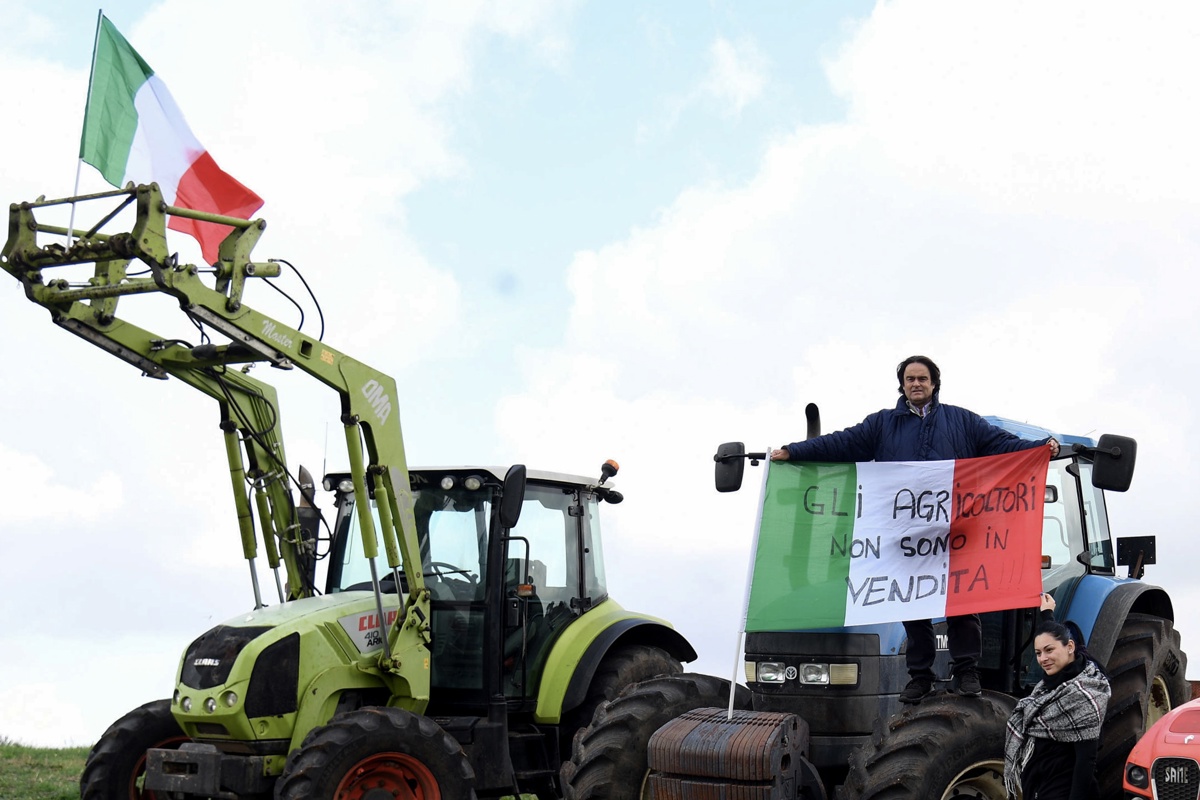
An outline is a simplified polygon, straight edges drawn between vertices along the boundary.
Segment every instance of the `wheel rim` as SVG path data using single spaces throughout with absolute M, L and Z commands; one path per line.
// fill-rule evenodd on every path
M 1148 731 L 1154 724 L 1171 710 L 1171 703 L 1169 689 L 1164 679 L 1160 676 L 1156 676 L 1150 687 L 1148 704 L 1144 731 Z
M 335 790 L 334 800 L 430 800 L 441 800 L 442 795 L 437 780 L 424 763 L 408 754 L 391 752 L 373 755 L 359 762 L 347 771 Z
M 129 800 L 155 800 L 158 796 L 156 792 L 144 790 L 144 785 L 147 757 L 144 751 L 134 765 L 129 777 Z M 146 749 L 176 749 L 184 742 L 189 740 L 185 735 L 165 740 Z
M 962 799 L 979 800 L 1006 800 L 1007 796 L 1003 777 L 1004 765 L 1002 761 L 990 760 L 975 763 L 959 773 L 951 782 L 942 796 L 942 800 Z

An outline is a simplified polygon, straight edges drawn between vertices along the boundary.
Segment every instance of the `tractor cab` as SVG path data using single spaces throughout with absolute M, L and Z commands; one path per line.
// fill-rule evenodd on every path
M 987 421 L 1022 438 L 1037 440 L 1052 436 L 1061 444 L 1059 457 L 1051 461 L 1048 469 L 1043 507 L 1042 568 L 1043 590 L 1053 593 L 1070 580 L 1091 573 L 1114 575 L 1118 565 L 1127 563 L 1123 553 L 1115 553 L 1105 503 L 1104 491 L 1124 492 L 1129 488 L 1136 461 L 1136 442 L 1131 438 L 1105 434 L 1097 441 L 1087 437 L 1058 434 L 1048 430 L 998 417 L 986 417 Z M 1146 547 L 1142 564 L 1151 563 L 1153 544 L 1138 539 L 1138 547 Z
M 461 467 L 409 470 L 418 542 L 431 610 L 431 714 L 478 714 L 484 708 L 498 683 L 511 711 L 533 710 L 549 649 L 572 620 L 607 598 L 598 510 L 600 501 L 619 502 L 621 495 L 610 487 L 579 476 L 523 470 L 519 479 L 499 468 Z M 335 493 L 335 512 L 326 593 L 373 591 L 368 559 L 362 557 L 353 484 L 348 475 L 330 474 L 324 484 Z M 379 577 L 381 593 L 396 607 L 396 580 L 401 582 L 401 596 L 409 590 L 401 569 Z M 371 513 L 378 516 L 378 508 L 371 497 Z

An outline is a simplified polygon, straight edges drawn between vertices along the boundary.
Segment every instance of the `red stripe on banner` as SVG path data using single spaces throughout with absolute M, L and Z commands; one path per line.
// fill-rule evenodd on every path
M 1046 475 L 1050 456 L 1049 447 L 1037 447 L 1015 453 L 956 461 L 953 486 L 946 612 L 950 616 L 1016 608 L 1037 607 L 1040 601 L 1041 585 L 1041 546 Z
M 180 179 L 174 204 L 178 207 L 247 219 L 263 205 L 263 200 L 252 191 L 219 168 L 206 151 L 196 159 Z M 194 237 L 200 244 L 205 261 L 211 265 L 217 260 L 220 244 L 232 230 L 229 226 L 172 216 L 167 224 L 169 228 Z

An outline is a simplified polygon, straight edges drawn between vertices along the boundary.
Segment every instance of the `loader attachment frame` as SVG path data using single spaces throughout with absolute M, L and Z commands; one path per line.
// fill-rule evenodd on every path
M 7 240 L 0 254 L 0 266 L 21 283 L 29 300 L 47 309 L 56 324 L 157 379 L 175 377 L 218 401 L 244 557 L 250 562 L 256 605 L 263 605 L 254 566 L 258 542 L 245 483 L 250 482 L 269 566 L 286 568 L 287 587 L 277 587 L 282 601 L 311 596 L 315 539 L 304 534 L 291 496 L 275 388 L 245 373 L 251 364 L 265 362 L 279 369 L 297 368 L 338 393 L 350 469 L 361 508 L 358 517 L 364 553 L 370 560 L 380 621 L 384 619 L 376 562 L 380 534 L 391 572 L 404 570 L 408 591 L 404 609 L 384 635 L 389 646 L 381 651 L 378 669 L 400 704 L 420 714 L 429 700 L 429 596 L 424 582 L 393 378 L 246 304 L 243 297 L 251 279 L 279 276 L 278 262 L 253 262 L 250 254 L 266 226 L 263 219 L 244 220 L 169 206 L 156 184 L 130 186 L 98 194 L 11 204 Z M 155 334 L 117 315 L 121 299 L 150 294 L 168 294 L 203 337 L 199 345 Z M 212 267 L 184 264 L 168 249 L 166 233 L 170 216 L 226 225 L 230 230 Z M 114 205 L 76 239 L 70 229 L 38 222 L 37 214 L 50 206 Z M 136 219 L 129 232 L 106 233 L 103 229 L 132 205 Z M 93 275 L 85 282 L 53 277 L 85 264 L 94 264 Z M 368 508 L 368 480 L 378 507 L 379 532 Z M 211 344 L 206 331 L 218 331 L 228 342 Z M 143 262 L 150 275 L 130 272 L 133 261 Z

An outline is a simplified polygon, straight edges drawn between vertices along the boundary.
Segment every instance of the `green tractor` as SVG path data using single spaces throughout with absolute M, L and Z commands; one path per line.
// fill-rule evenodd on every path
M 599 506 L 623 499 L 608 482 L 617 466 L 607 461 L 597 479 L 510 467 L 407 468 L 393 379 L 242 302 L 249 279 L 278 277 L 279 262 L 253 262 L 249 255 L 266 224 L 169 207 L 154 184 L 74 198 L 14 204 L 0 266 L 22 284 L 28 299 L 48 309 L 55 323 L 156 378 L 176 377 L 218 401 L 243 554 L 250 566 L 254 608 L 200 635 L 182 654 L 173 697 L 144 704 L 112 724 L 90 752 L 81 780 L 82 800 L 142 798 L 384 798 L 561 797 L 560 769 L 577 731 L 587 726 L 596 708 L 635 682 L 678 672 L 697 655 L 685 639 L 663 620 L 626 611 L 608 596 L 600 537 Z M 247 372 L 256 363 L 307 373 L 339 394 L 349 471 L 327 475 L 322 486 L 334 497 L 329 514 L 318 512 L 314 483 L 302 467 L 294 476 L 287 467 L 276 391 Z M 212 268 L 181 264 L 166 248 L 167 220 L 174 215 L 231 229 Z M 119 299 L 168 294 L 199 333 L 199 343 L 152 333 L 117 315 Z M 36 220 L 43 207 L 109 201 L 117 205 L 82 235 Z M 137 218 L 129 233 L 105 234 L 101 228 L 132 204 Z M 259 578 L 260 544 L 274 578 L 277 602 L 267 603 Z M 149 274 L 129 271 L 136 259 Z

